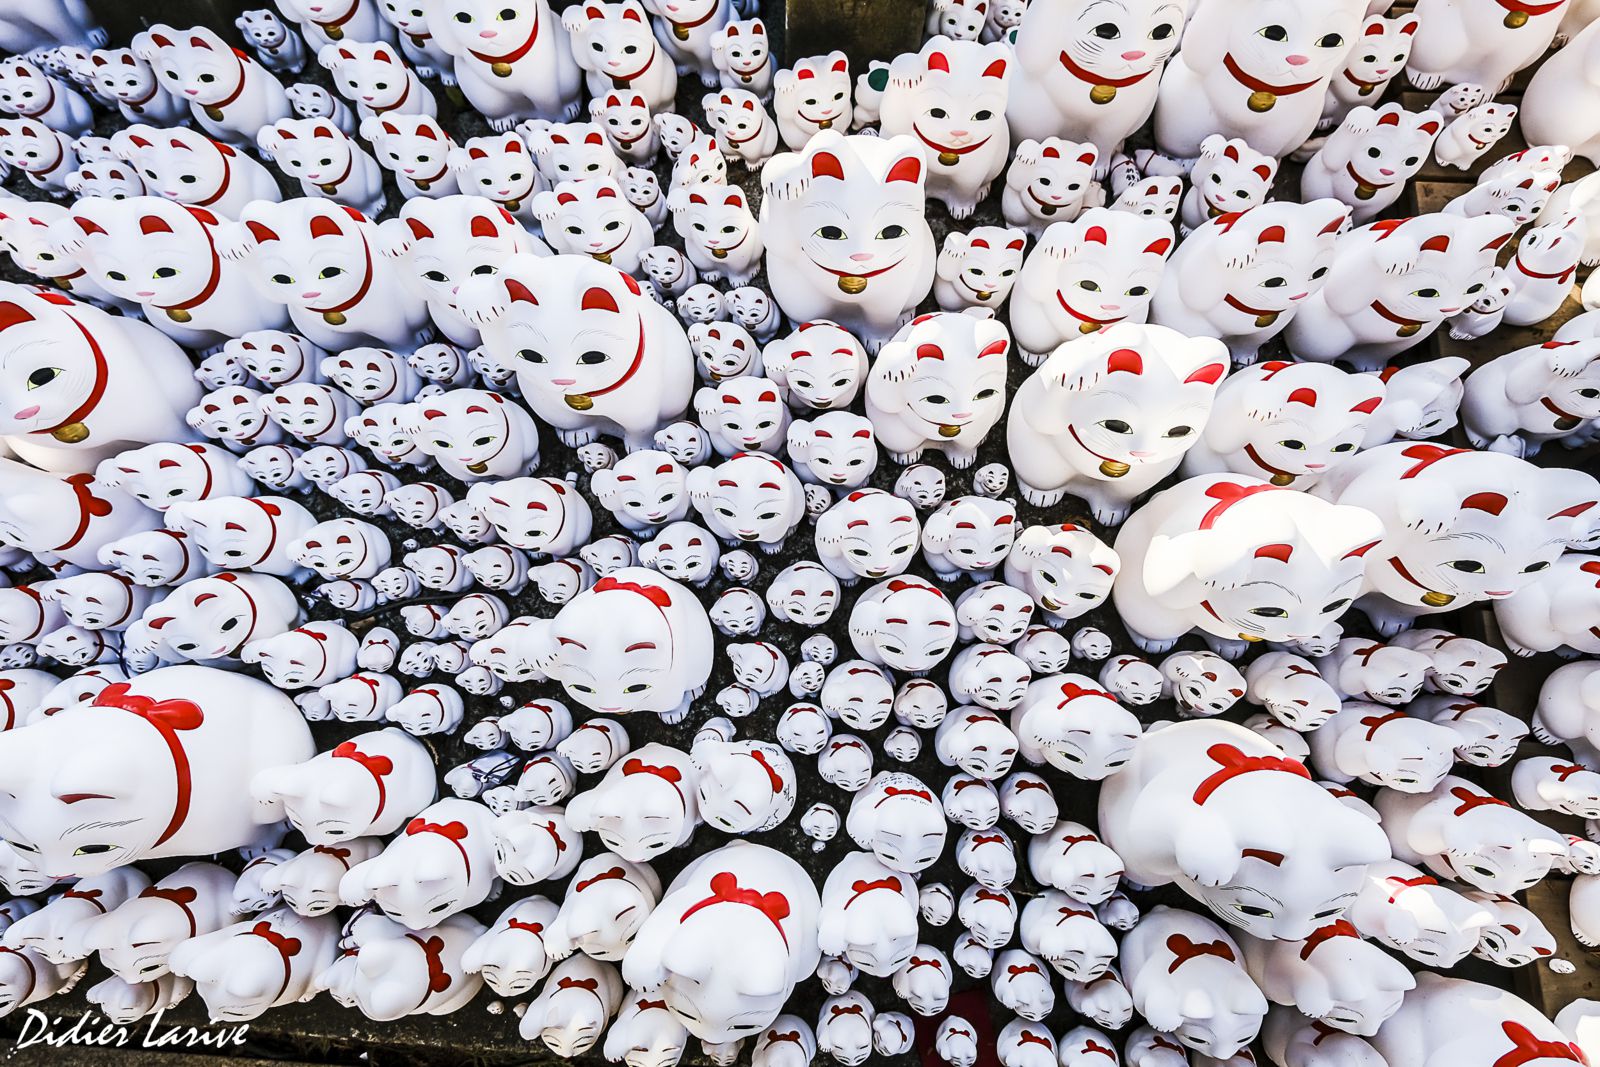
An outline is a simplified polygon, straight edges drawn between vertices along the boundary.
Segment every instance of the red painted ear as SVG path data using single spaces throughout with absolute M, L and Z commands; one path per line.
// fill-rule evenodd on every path
M 1483 250 L 1497 250 L 1503 246 L 1510 238 L 1511 234 L 1506 234 L 1492 240 L 1483 246 Z
M 1257 237 L 1257 244 L 1261 245 L 1269 243 L 1283 243 L 1286 239 L 1286 232 L 1283 226 L 1275 226 L 1265 227 Z
M 1047 146 L 1043 148 L 1041 153 L 1042 157 L 1054 159 L 1059 158 L 1060 154 L 1059 150 L 1053 146 Z
M 399 132 L 398 128 L 390 122 L 384 121 L 382 124 L 382 128 L 387 135 L 394 136 L 398 136 Z
M 105 235 L 106 231 L 96 223 L 91 220 L 82 217 L 74 216 L 74 220 L 86 236 L 96 234 Z
M 507 278 L 504 285 L 511 303 L 524 302 L 536 306 L 540 304 L 525 284 L 515 279 Z
M 1106 232 L 1103 227 L 1096 225 L 1089 228 L 1084 235 L 1084 241 L 1088 243 L 1097 243 L 1103 245 L 1107 244 L 1108 237 Z
M 342 48 L 338 50 L 338 55 L 343 59 L 349 61 L 355 61 L 355 56 L 349 50 Z
M 1025 246 L 1025 238 L 1018 238 L 1008 243 L 1007 249 L 1021 251 Z
M 757 19 L 752 27 L 751 30 L 752 34 L 764 35 L 764 23 Z
M 625 286 L 633 296 L 642 296 L 642 290 L 637 280 L 627 273 L 619 271 L 619 276 Z
M 691 193 L 689 199 L 690 205 L 706 205 L 706 201 L 699 193 Z
M 1006 61 L 1001 58 L 992 62 L 983 72 L 983 77 L 1002 78 L 1006 75 Z
M 1164 256 L 1168 253 L 1172 245 L 1172 238 L 1163 237 L 1147 246 L 1144 251 L 1147 254 L 1154 254 Z
M 309 225 L 310 235 L 313 239 L 328 236 L 340 236 L 340 230 L 336 221 L 328 216 L 318 215 L 312 218 Z
M 1080 155 L 1077 161 L 1082 165 L 1089 166 L 1094 164 L 1098 157 L 1096 152 L 1088 152 Z
M 1399 126 L 1399 117 L 1397 112 L 1387 112 L 1379 117 L 1377 121 L 1377 125 L 1384 126 Z
M 1262 546 L 1255 551 L 1254 558 L 1271 558 L 1287 564 L 1292 556 L 1293 545 L 1280 543 Z
M 944 357 L 942 350 L 938 345 L 930 343 L 925 343 L 918 346 L 916 353 L 917 360 L 926 359 L 933 359 L 943 361 Z
M 1404 24 L 1401 28 L 1399 32 L 1404 35 L 1410 36 L 1414 34 L 1419 27 L 1419 22 L 1415 20 L 1411 20 Z
M 915 183 L 920 180 L 922 173 L 922 162 L 920 158 L 908 156 L 899 160 L 892 165 L 886 177 L 886 182 L 906 181 Z
M 1448 252 L 1449 246 L 1449 239 L 1447 235 L 1436 235 L 1423 242 L 1421 246 L 1422 251 L 1440 252 L 1441 253 Z
M 416 136 L 432 140 L 438 140 L 438 137 L 433 126 L 425 124 L 419 124 L 415 132 Z
M 796 77 L 801 80 L 808 80 L 815 78 L 815 72 L 807 68 L 799 68 L 796 72 Z
M 475 160 L 487 158 L 487 153 L 483 150 L 477 147 L 472 147 L 468 149 L 470 158 Z
M 498 232 L 492 220 L 486 216 L 475 216 L 471 222 L 470 237 L 480 237 L 493 238 L 498 236 Z
M 1365 28 L 1362 35 L 1366 36 L 1382 36 L 1384 33 L 1384 23 L 1380 20 L 1375 20 Z
M 626 8 L 623 13 L 624 20 L 629 20 L 637 22 L 643 21 L 638 11 L 632 8 Z
M 151 38 L 152 42 L 159 47 L 166 48 L 173 47 L 172 41 L 163 35 L 157 34 L 153 34 Z
M 212 50 L 210 43 L 203 38 L 196 36 L 192 36 L 189 43 L 190 47 Z
M 1225 146 L 1223 153 L 1225 157 L 1234 162 L 1240 161 L 1240 156 L 1235 146 L 1231 144 Z
M 1273 175 L 1273 169 L 1264 164 L 1260 164 L 1253 168 L 1253 172 L 1259 176 L 1264 181 L 1270 181 Z
M 8 328 L 22 323 L 34 321 L 34 317 L 19 305 L 12 301 L 0 302 L 0 333 Z
M 173 233 L 169 224 L 162 218 L 152 215 L 142 216 L 139 223 L 141 234 L 148 235 L 159 233 Z
M 557 197 L 558 204 L 565 205 L 577 202 L 577 198 L 572 192 L 560 192 Z
M 406 223 L 412 234 L 414 239 L 418 240 L 429 239 L 435 235 L 423 223 L 416 219 L 407 219 Z
M 811 164 L 811 174 L 813 178 L 829 177 L 843 181 L 842 166 L 835 155 L 825 152 L 819 152 L 813 158 Z
M 270 241 L 275 241 L 279 239 L 276 233 L 264 225 L 253 221 L 249 221 L 245 224 L 258 244 Z
M 1345 212 L 1342 212 L 1327 224 L 1319 232 L 1319 236 L 1337 233 L 1344 223 L 1347 216 Z
M 1185 384 L 1195 383 L 1214 384 L 1225 374 L 1227 367 L 1223 364 L 1208 364 L 1190 374 L 1185 380 Z
M 1314 389 L 1306 388 L 1299 388 L 1292 391 L 1287 399 L 1287 403 L 1300 403 L 1315 408 L 1317 401 L 1317 395 Z
M 1419 128 L 1422 132 L 1432 135 L 1437 134 L 1441 128 L 1439 122 L 1429 121 L 1420 125 Z
M 1377 540 L 1358 547 L 1345 554 L 1344 559 L 1361 557 L 1368 551 L 1379 543 Z
M 216 226 L 219 221 L 216 216 L 209 211 L 203 208 L 193 206 L 189 206 L 188 211 L 205 226 Z
M 585 136 L 584 144 L 603 144 L 602 135 L 598 132 L 593 132 Z
M 830 69 L 835 73 L 843 73 L 847 71 L 847 63 L 845 59 L 840 59 L 833 62 Z
M 1379 407 L 1382 402 L 1382 397 L 1372 397 L 1353 406 L 1350 410 L 1353 412 L 1358 412 L 1371 415 Z
M 595 192 L 596 198 L 614 198 L 618 195 L 616 189 L 610 186 L 603 186 Z
M 1461 504 L 1461 510 L 1479 510 L 1496 516 L 1500 515 L 1509 502 L 1507 497 L 1503 494 L 1491 492 L 1481 492 L 1466 497 Z
M 1131 349 L 1118 349 L 1111 353 L 1108 359 L 1108 373 L 1127 372 L 1136 375 L 1142 374 L 1142 358 L 1138 352 Z
M 613 313 L 618 313 L 619 309 L 614 297 L 605 289 L 598 287 L 591 287 L 583 295 L 580 306 L 580 310 L 601 310 Z

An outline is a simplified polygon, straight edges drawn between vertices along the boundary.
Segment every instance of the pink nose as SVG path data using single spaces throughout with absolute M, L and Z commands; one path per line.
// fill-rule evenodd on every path
M 1395 173 L 1393 169 L 1387 168 L 1380 168 L 1380 173 L 1384 176 L 1391 176 Z
M 193 96 L 197 96 L 199 91 L 197 88 L 187 88 L 183 91 L 188 95 Z
M 490 39 L 498 37 L 498 31 L 486 29 L 479 31 L 479 38 Z
M 1128 51 L 1121 54 L 1123 55 L 1120 57 L 1127 61 L 1135 61 L 1144 58 L 1147 52 L 1142 51 Z
M 1136 458 L 1147 458 L 1153 454 L 1152 452 L 1145 450 L 1130 450 L 1130 456 Z
M 954 138 L 964 138 L 969 136 L 969 131 L 962 129 L 964 130 L 952 130 L 950 135 Z
M 873 258 L 871 253 L 866 253 L 854 253 L 849 257 L 852 261 L 861 262 L 869 261 Z
M 306 291 L 302 293 L 302 299 L 308 300 L 317 298 L 321 295 L 320 291 Z
M 1303 292 L 1293 295 L 1290 299 L 1293 301 L 1297 301 L 1302 300 L 1308 296 L 1310 292 Z
M 1310 61 L 1308 56 L 1297 54 L 1292 54 L 1286 57 L 1286 61 L 1293 66 L 1298 66 L 1303 65 Z
M 14 420 L 27 420 L 37 415 L 40 410 L 39 406 L 35 405 L 18 411 L 14 415 Z
M 552 379 L 552 384 L 565 387 L 575 384 L 575 379 L 564 378 L 562 379 Z

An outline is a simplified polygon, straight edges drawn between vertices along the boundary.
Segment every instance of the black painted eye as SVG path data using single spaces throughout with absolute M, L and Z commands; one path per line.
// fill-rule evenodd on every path
M 1293 451 L 1304 451 L 1306 447 L 1304 443 L 1297 439 L 1287 439 L 1279 442 L 1283 447 Z
M 844 240 L 846 236 L 845 232 L 840 227 L 832 225 L 828 225 L 820 228 L 814 232 L 814 236 L 820 237 L 825 240 L 834 241 Z
M 492 275 L 498 272 L 495 266 L 487 264 L 483 264 L 474 268 L 471 272 L 474 275 Z
M 463 11 L 459 11 L 452 17 L 459 23 L 467 24 L 472 22 L 472 17 L 470 13 Z M 597 43 L 596 48 L 600 47 Z
M 109 844 L 90 844 L 79 846 L 75 851 L 74 855 L 95 855 L 107 853 L 113 850 L 116 846 Z
M 423 276 L 428 280 L 437 283 L 443 283 L 448 282 L 448 278 L 443 272 L 436 270 L 430 270 L 425 272 Z
M 1445 565 L 1460 572 L 1474 574 L 1482 574 L 1486 572 L 1485 568 L 1481 562 L 1474 560 L 1458 560 L 1449 562 Z
M 941 120 L 947 118 L 948 114 L 946 109 L 936 107 L 929 110 L 929 114 L 932 118 Z
M 1110 432 L 1118 434 L 1127 434 L 1131 433 L 1131 425 L 1122 420 L 1118 419 L 1101 420 L 1098 424 Z
M 221 631 L 225 632 L 229 632 L 237 627 L 239 620 L 236 618 L 230 618 L 223 623 L 220 627 Z
M 27 387 L 31 390 L 48 384 L 63 373 L 63 369 L 55 367 L 40 367 L 31 372 L 27 378 Z
M 1166 40 L 1171 38 L 1175 34 L 1175 29 L 1173 25 L 1168 23 L 1163 23 L 1158 25 L 1151 31 L 1150 36 L 1154 40 Z
M 126 275 L 119 271 L 107 271 L 107 276 L 113 280 L 121 282 L 127 280 Z
M 153 273 L 153 277 L 157 279 L 168 279 L 178 275 L 178 270 L 171 267 L 159 267 Z
M 1168 430 L 1165 436 L 1169 438 L 1179 438 L 1188 436 L 1194 432 L 1192 427 L 1187 425 L 1179 425 L 1173 427 Z
M 1288 40 L 1288 32 L 1282 25 L 1272 24 L 1257 30 L 1258 35 L 1275 42 L 1282 42 Z
M 546 357 L 541 353 L 535 350 L 529 349 L 523 349 L 516 353 L 517 358 L 536 364 L 542 364 L 546 362 Z
M 592 366 L 601 364 L 608 361 L 609 357 L 605 353 L 597 351 L 587 351 L 578 357 L 578 363 L 587 366 Z
M 1330 49 L 1342 46 L 1344 42 L 1342 35 L 1335 33 L 1331 33 L 1319 38 L 1316 42 L 1316 46 L 1320 48 L 1326 48 Z
M 1333 602 L 1327 605 L 1323 610 L 1324 613 L 1337 613 L 1343 611 L 1352 601 L 1348 598 L 1344 598 Z
M 1523 573 L 1536 573 L 1548 569 L 1551 564 L 1547 561 L 1538 561 L 1523 569 Z
M 1381 152 L 1377 147 L 1369 147 L 1367 150 L 1367 155 L 1371 158 L 1380 158 Z
M 1287 611 L 1280 607 L 1267 606 L 1251 609 L 1249 613 L 1256 616 L 1266 618 L 1282 618 L 1287 617 Z
M 1276 276 L 1267 279 L 1262 284 L 1264 288 L 1276 288 L 1283 287 L 1288 283 L 1285 278 Z
M 1120 29 L 1114 23 L 1103 23 L 1096 26 L 1090 31 L 1092 35 L 1100 39 L 1107 40 L 1113 40 L 1120 37 Z
M 270 278 L 275 284 L 282 285 L 293 285 L 294 279 L 289 275 L 281 274 L 275 274 Z
M 885 227 L 877 234 L 877 238 L 883 240 L 894 240 L 905 236 L 908 232 L 905 227 L 898 224 L 892 224 Z

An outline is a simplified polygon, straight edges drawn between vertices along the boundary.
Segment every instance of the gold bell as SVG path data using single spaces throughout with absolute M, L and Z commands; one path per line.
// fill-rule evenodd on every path
M 1057 205 L 1041 204 L 1037 204 L 1041 214 L 1047 217 L 1052 216 L 1057 212 Z
M 975 291 L 978 298 L 983 301 L 991 299 L 993 295 L 992 291 Z
M 65 291 L 72 291 L 73 287 L 70 278 L 64 277 L 58 277 L 53 280 L 58 287 Z
M 1377 188 L 1371 185 L 1363 183 L 1358 183 L 1355 190 L 1356 197 L 1361 200 L 1369 200 L 1375 195 Z
M 497 77 L 504 78 L 509 77 L 512 72 L 512 65 L 503 61 L 495 61 L 490 67 L 492 74 Z
M 679 41 L 687 41 L 690 36 L 690 32 L 688 28 L 678 24 L 674 23 L 672 32 L 675 38 Z
M 584 394 L 572 394 L 564 396 L 565 403 L 572 409 L 578 411 L 587 411 L 593 407 L 593 402 L 592 398 Z
M 823 129 L 824 130 L 832 128 L 833 120 L 831 119 L 824 119 L 817 124 L 819 129 Z
M 1099 466 L 1100 473 L 1111 478 L 1119 478 L 1124 476 L 1132 469 L 1129 463 L 1111 460 L 1103 460 Z
M 331 196 L 337 192 L 338 188 L 337 184 L 329 183 L 325 184 L 321 184 L 317 187 L 324 193 Z
M 504 202 L 504 207 L 509 211 L 514 212 L 520 210 L 521 202 L 520 198 L 514 198 Z
M 948 166 L 954 166 L 960 161 L 960 157 L 957 153 L 948 151 L 941 151 L 938 155 L 938 161 L 941 165 Z
M 1424 594 L 1421 599 L 1424 604 L 1431 607 L 1443 607 L 1452 603 L 1455 597 L 1452 595 L 1434 591 L 1429 591 Z
M 938 432 L 941 437 L 948 438 L 954 438 L 960 434 L 962 427 L 955 425 L 943 424 L 938 427 Z
M 431 187 L 431 181 L 427 180 L 415 180 L 414 184 L 419 190 L 426 191 Z
M 1106 84 L 1097 84 L 1092 87 L 1089 93 L 1089 98 L 1094 105 L 1105 105 L 1110 103 L 1117 97 L 1117 87 Z
M 1576 428 L 1582 420 L 1569 416 L 1565 416 L 1557 419 L 1554 424 L 1554 429 L 1565 432 Z
M 331 40 L 339 41 L 343 39 L 345 35 L 342 27 L 337 25 L 323 27 L 326 34 Z
M 58 441 L 67 444 L 74 444 L 84 441 L 90 436 L 90 431 L 82 421 L 69 423 L 51 431 L 51 436 Z
M 726 249 L 720 248 L 713 248 L 711 251 L 712 256 L 717 259 L 725 259 L 728 253 Z
M 187 323 L 191 321 L 193 317 L 189 311 L 181 308 L 170 308 L 165 310 L 167 315 L 172 321 L 179 323 Z
M 1518 10 L 1509 12 L 1504 18 L 1503 23 L 1505 27 L 1515 29 L 1526 25 L 1529 20 L 1529 16 L 1526 11 Z
M 630 88 L 630 79 L 613 77 L 611 80 L 613 90 L 626 90 Z
M 223 120 L 224 116 L 222 110 L 218 107 L 210 105 L 206 105 L 203 109 L 206 115 L 213 121 L 219 122 Z
M 1256 643 L 1264 640 L 1260 636 L 1241 633 L 1237 636 L 1242 640 L 1248 643 Z
M 1399 327 L 1396 335 L 1399 337 L 1409 337 L 1414 335 L 1420 331 L 1422 325 L 1415 323 L 1409 323 Z
M 1081 334 L 1086 335 L 1097 332 L 1101 328 L 1101 324 L 1092 322 L 1080 322 L 1078 329 Z
M 1247 106 L 1250 111 L 1258 113 L 1263 113 L 1271 110 L 1277 102 L 1277 95 L 1263 90 L 1259 90 L 1251 93 L 1247 101 Z
M 843 275 L 838 278 L 837 287 L 843 292 L 850 295 L 856 295 L 864 291 L 867 286 L 868 279 L 864 277 L 851 275 Z
M 489 465 L 485 462 L 466 464 L 467 469 L 474 474 L 483 474 L 487 472 Z
M 1267 312 L 1256 317 L 1255 324 L 1257 328 L 1266 328 L 1272 326 L 1281 314 L 1280 312 Z
M 743 83 L 750 83 L 752 80 L 752 75 L 750 74 L 740 73 L 740 78 Z
M 1290 485 L 1294 481 L 1296 476 L 1285 472 L 1280 472 L 1272 475 L 1270 481 L 1272 485 L 1281 487 Z
M 1214 219 L 1224 214 L 1224 210 L 1208 202 L 1207 205 L 1207 215 L 1209 219 Z
M 347 318 L 342 312 L 336 311 L 326 311 L 321 314 L 327 324 L 337 326 L 343 325 L 347 322 Z
M 592 257 L 598 261 L 608 265 L 610 265 L 612 261 L 612 255 L 609 253 L 592 253 Z
M 1373 94 L 1376 88 L 1375 84 L 1368 83 L 1361 86 L 1358 91 L 1358 95 L 1363 96 L 1369 96 Z

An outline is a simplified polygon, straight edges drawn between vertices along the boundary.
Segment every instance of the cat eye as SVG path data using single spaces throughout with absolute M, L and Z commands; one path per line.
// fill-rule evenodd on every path
M 48 384 L 64 373 L 62 368 L 54 367 L 42 367 L 34 370 L 27 378 L 27 387 L 30 391 Z
M 1273 24 L 1262 28 L 1257 31 L 1258 35 L 1266 39 L 1276 42 L 1285 42 L 1288 38 L 1288 32 L 1282 25 Z
M 1103 40 L 1113 40 L 1120 37 L 1120 30 L 1114 23 L 1103 23 L 1094 27 L 1090 32 L 1096 37 Z
M 1317 40 L 1316 46 L 1320 48 L 1337 48 L 1343 45 L 1344 41 L 1342 35 L 1335 33 L 1325 35 Z
M 1122 420 L 1118 419 L 1107 419 L 1099 421 L 1098 425 L 1110 432 L 1118 434 L 1126 434 L 1131 433 L 1131 425 Z
M 835 241 L 844 240 L 846 236 L 845 232 L 840 227 L 832 225 L 828 225 L 822 227 L 815 231 L 813 235 L 829 241 Z
M 546 362 L 546 357 L 541 353 L 532 349 L 523 349 L 516 352 L 516 357 L 531 363 L 542 364 Z
M 1447 562 L 1446 566 L 1463 573 L 1482 574 L 1486 572 L 1482 563 L 1475 560 L 1457 560 Z
M 1169 23 L 1163 23 L 1156 26 L 1150 33 L 1150 37 L 1155 40 L 1166 40 L 1172 37 L 1175 33 L 1175 29 L 1173 25 Z
M 898 224 L 892 224 L 883 228 L 877 235 L 877 239 L 884 240 L 894 240 L 906 236 L 908 232 L 905 227 Z
M 1288 613 L 1285 609 L 1278 607 L 1262 607 L 1249 610 L 1249 614 L 1264 618 L 1283 618 L 1287 617 Z

